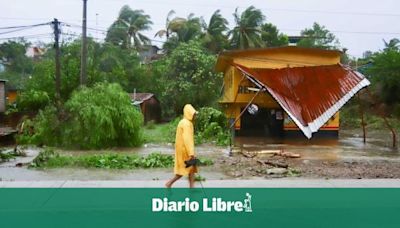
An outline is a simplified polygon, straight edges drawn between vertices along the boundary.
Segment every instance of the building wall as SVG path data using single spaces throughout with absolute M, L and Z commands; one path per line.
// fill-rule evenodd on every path
M 7 100 L 8 104 L 11 104 L 16 102 L 17 96 L 17 91 L 8 91 L 7 94 Z

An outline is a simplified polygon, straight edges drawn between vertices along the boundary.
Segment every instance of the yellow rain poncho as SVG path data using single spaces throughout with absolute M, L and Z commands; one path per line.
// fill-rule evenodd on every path
M 196 111 L 191 104 L 186 104 L 183 110 L 184 117 L 179 123 L 177 127 L 176 133 L 175 148 L 175 160 L 174 173 L 178 175 L 185 176 L 191 173 L 197 173 L 197 168 L 192 166 L 186 169 L 184 161 L 189 160 L 191 156 L 195 156 L 194 145 L 194 129 L 192 121 Z

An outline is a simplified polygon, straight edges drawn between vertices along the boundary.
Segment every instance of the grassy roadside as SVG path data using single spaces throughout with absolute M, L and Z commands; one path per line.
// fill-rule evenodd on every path
M 175 135 L 176 127 L 178 123 L 177 121 L 172 121 L 168 123 L 159 124 L 149 123 L 145 126 L 143 130 L 145 143 L 174 143 L 175 139 Z
M 127 155 L 115 153 L 96 154 L 80 155 L 62 155 L 49 148 L 42 150 L 39 154 L 33 161 L 30 166 L 32 168 L 57 168 L 66 167 L 89 168 L 116 169 L 124 169 L 147 168 L 162 168 L 173 167 L 174 163 L 174 159 L 172 155 L 168 155 L 154 152 L 146 156 L 140 156 L 135 154 L 131 155 Z M 213 165 L 213 160 L 206 158 L 200 159 L 203 165 Z

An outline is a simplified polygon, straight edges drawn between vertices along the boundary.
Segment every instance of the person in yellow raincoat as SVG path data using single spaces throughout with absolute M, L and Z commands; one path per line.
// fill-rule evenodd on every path
M 177 127 L 176 133 L 175 146 L 175 159 L 174 172 L 175 176 L 165 184 L 168 189 L 178 180 L 183 176 L 188 176 L 189 182 L 189 187 L 192 188 L 194 187 L 194 174 L 197 173 L 197 167 L 195 166 L 186 167 L 185 161 L 195 158 L 194 143 L 194 129 L 193 122 L 197 113 L 193 106 L 189 104 L 185 104 L 183 111 L 183 119 L 179 123 Z

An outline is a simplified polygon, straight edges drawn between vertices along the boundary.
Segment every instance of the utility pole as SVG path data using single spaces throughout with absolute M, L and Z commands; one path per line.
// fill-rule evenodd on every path
M 86 85 L 87 77 L 87 69 L 86 71 L 87 65 L 87 0 L 83 0 L 83 9 L 82 28 L 82 36 L 81 63 L 81 69 L 80 82 L 81 86 Z
M 52 23 L 54 32 L 54 36 L 55 44 L 54 42 L 55 54 L 55 80 L 56 98 L 57 102 L 59 102 L 61 97 L 60 91 L 61 85 L 61 74 L 60 55 L 59 40 L 59 36 L 61 32 L 60 27 L 60 22 L 55 18 L 53 22 Z

